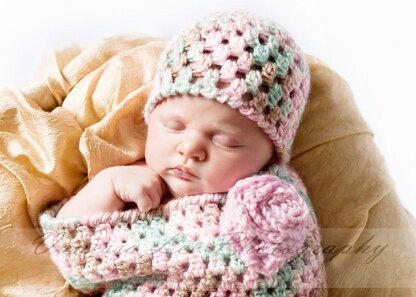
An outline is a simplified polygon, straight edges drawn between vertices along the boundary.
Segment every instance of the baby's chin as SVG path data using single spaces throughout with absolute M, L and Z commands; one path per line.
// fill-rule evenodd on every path
M 170 195 L 174 198 L 183 198 L 181 197 L 196 195 L 204 193 L 200 190 L 183 188 L 184 187 L 179 187 L 175 186 L 171 187 L 168 186 Z
M 212 188 L 208 190 L 204 190 L 203 188 L 193 185 L 171 184 L 167 183 L 170 196 L 174 198 L 181 198 L 187 196 L 198 195 L 206 193 L 220 193 L 227 192 L 217 187 L 212 187 Z

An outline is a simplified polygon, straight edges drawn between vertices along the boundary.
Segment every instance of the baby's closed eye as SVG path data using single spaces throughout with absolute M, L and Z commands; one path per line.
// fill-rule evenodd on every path
M 163 122 L 163 125 L 170 129 L 177 131 L 183 130 L 185 128 L 184 124 L 178 121 L 166 121 L 168 122 Z
M 241 147 L 242 145 L 236 140 L 235 139 L 225 135 L 214 135 L 213 138 L 213 140 L 221 145 L 229 147 Z
M 227 147 L 240 147 L 242 146 L 240 142 L 234 137 L 232 137 L 221 132 L 218 132 L 212 133 L 212 138 L 214 142 Z M 175 120 L 170 120 L 168 121 L 164 121 L 163 124 L 166 127 L 170 130 L 177 131 L 182 131 L 186 129 L 186 128 L 185 124 L 179 121 Z

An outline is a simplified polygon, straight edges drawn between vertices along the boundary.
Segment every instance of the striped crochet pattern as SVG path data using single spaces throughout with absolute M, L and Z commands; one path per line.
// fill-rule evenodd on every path
M 257 123 L 274 143 L 277 157 L 280 163 L 288 162 L 291 145 L 302 115 L 310 87 L 310 79 L 309 68 L 301 50 L 287 31 L 279 24 L 270 20 L 259 18 L 247 12 L 221 12 L 212 15 L 182 31 L 172 38 L 161 56 L 156 75 L 155 84 L 144 111 L 144 118 L 148 124 L 149 115 L 159 102 L 171 96 L 186 95 L 200 96 L 227 104 Z
M 304 187 L 296 173 L 287 166 L 272 166 L 269 171 L 240 180 L 228 193 L 193 195 L 167 201 L 148 213 L 142 213 L 137 209 L 98 214 L 91 217 L 59 219 L 55 217 L 65 201 L 50 208 L 41 215 L 40 224 L 44 233 L 44 240 L 53 260 L 66 280 L 75 288 L 87 294 L 99 293 L 105 296 L 326 296 L 325 270 L 316 218 Z

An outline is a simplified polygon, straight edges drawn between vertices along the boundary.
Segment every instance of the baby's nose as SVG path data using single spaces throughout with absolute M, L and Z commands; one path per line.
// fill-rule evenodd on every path
M 191 158 L 198 161 L 203 161 L 206 157 L 206 146 L 205 142 L 200 136 L 196 135 L 192 135 L 183 140 L 178 146 L 177 150 L 179 154 L 185 157 L 186 159 Z

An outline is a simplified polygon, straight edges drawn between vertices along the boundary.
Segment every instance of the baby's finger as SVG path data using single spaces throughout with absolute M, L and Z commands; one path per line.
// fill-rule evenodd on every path
M 161 199 L 161 195 L 156 189 L 152 188 L 153 189 L 149 190 L 149 196 L 151 197 L 152 203 L 152 209 L 157 208 L 160 204 Z
M 139 196 L 136 202 L 137 205 L 140 210 L 140 211 L 144 212 L 148 212 L 152 207 L 152 200 L 150 196 L 146 193 L 143 195 Z

